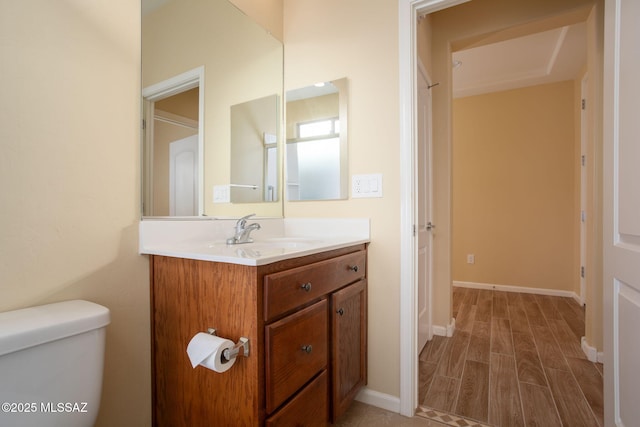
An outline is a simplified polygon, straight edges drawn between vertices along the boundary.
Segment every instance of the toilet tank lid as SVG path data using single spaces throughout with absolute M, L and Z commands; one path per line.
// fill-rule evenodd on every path
M 96 329 L 104 327 L 110 323 L 110 312 L 108 308 L 88 301 L 80 300 L 72 300 L 0 313 L 0 356 L 38 345 Z

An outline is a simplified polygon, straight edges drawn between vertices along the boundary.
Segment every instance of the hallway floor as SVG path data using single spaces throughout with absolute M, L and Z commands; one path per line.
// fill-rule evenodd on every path
M 454 287 L 453 306 L 456 328 L 453 338 L 435 336 L 425 347 L 420 356 L 420 380 L 419 401 L 422 406 L 453 414 L 498 427 L 537 426 L 603 426 L 603 389 L 602 364 L 587 361 L 579 342 L 584 333 L 584 309 L 570 298 Z

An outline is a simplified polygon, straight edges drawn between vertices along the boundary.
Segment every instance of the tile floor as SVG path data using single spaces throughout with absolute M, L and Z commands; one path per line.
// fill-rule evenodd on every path
M 331 425 L 334 427 L 426 427 L 447 427 L 446 425 L 427 419 L 419 417 L 410 418 L 356 401 L 355 400 L 347 411 L 336 423 Z
M 436 336 L 425 347 L 420 356 L 420 383 L 419 400 L 424 406 L 469 418 L 497 427 L 538 426 L 603 426 L 603 392 L 602 365 L 588 362 L 580 346 L 580 339 L 584 334 L 584 312 L 582 307 L 570 298 L 454 287 L 453 296 L 453 309 L 456 320 L 456 331 L 451 338 Z M 350 425 L 392 425 L 388 424 L 345 424 Z

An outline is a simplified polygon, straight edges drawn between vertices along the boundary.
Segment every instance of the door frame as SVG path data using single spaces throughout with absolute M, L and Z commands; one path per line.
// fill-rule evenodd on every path
M 417 14 L 430 13 L 464 3 L 470 0 L 399 0 L 399 58 L 400 130 L 400 170 L 405 171 L 400 177 L 400 253 L 400 390 L 399 413 L 412 418 L 417 407 L 418 373 L 417 338 L 417 313 L 416 240 L 413 234 L 413 226 L 415 222 L 415 200 L 413 196 L 417 186 L 415 168 L 417 126 L 416 113 L 417 62 L 416 39 Z
M 198 179 L 197 186 L 198 190 L 197 213 L 198 217 L 204 215 L 204 96 L 204 81 L 205 69 L 203 65 L 142 89 L 143 105 L 143 115 L 146 125 L 142 127 L 144 134 L 142 138 L 141 169 L 147 175 L 143 177 L 141 191 L 144 203 L 152 203 L 152 192 L 143 186 L 150 186 L 152 182 L 153 172 L 150 167 L 152 163 L 148 157 L 153 154 L 153 128 L 154 106 L 155 102 L 197 87 L 199 88 L 198 111 Z M 150 195 L 150 201 L 145 198 L 145 194 Z M 150 166 L 145 168 L 144 161 Z

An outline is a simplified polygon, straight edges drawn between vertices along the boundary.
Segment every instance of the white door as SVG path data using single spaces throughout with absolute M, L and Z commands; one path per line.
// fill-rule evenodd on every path
M 640 27 L 640 2 L 636 0 L 605 0 L 605 38 L 604 111 L 604 265 L 603 298 L 604 331 L 605 426 L 637 426 L 640 419 L 640 406 L 637 401 L 640 394 L 640 264 L 640 121 L 637 116 L 640 109 Z
M 170 216 L 194 216 L 198 215 L 198 196 L 199 192 L 198 185 L 198 134 L 170 143 Z
M 431 323 L 431 288 L 430 284 L 431 270 L 431 230 L 433 226 L 430 222 L 431 213 L 430 204 L 431 191 L 430 186 L 431 118 L 431 96 L 427 77 L 421 65 L 418 75 L 417 136 L 417 183 L 416 190 L 417 212 L 417 275 L 418 297 L 417 311 L 418 315 L 418 342 L 417 349 L 419 354 L 425 346 L 426 342 L 432 338 Z

